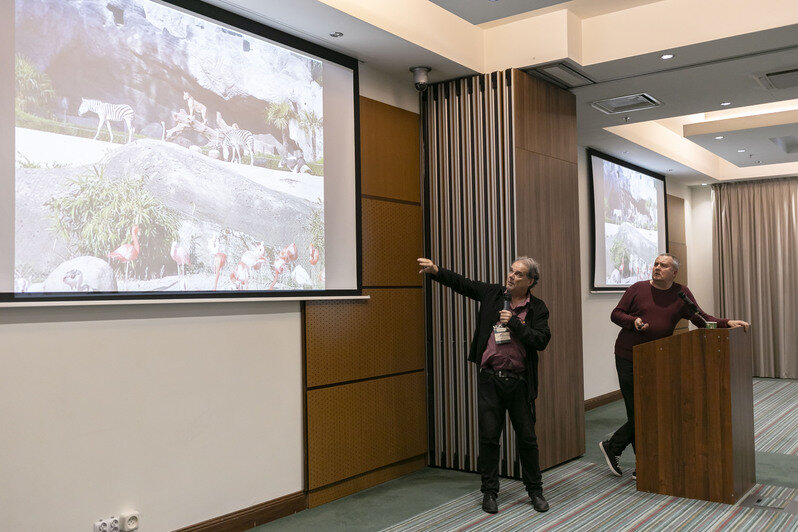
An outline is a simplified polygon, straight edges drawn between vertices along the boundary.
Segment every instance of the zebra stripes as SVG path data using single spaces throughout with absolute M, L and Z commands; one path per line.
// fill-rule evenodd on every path
M 515 254 L 514 209 L 513 199 L 514 165 L 512 142 L 511 71 L 505 71 L 432 85 L 424 94 L 422 106 L 427 178 L 425 197 L 429 219 L 427 223 L 427 255 L 437 264 L 476 280 L 501 283 Z M 428 343 L 430 465 L 476 472 L 478 450 L 476 376 L 475 365 L 467 362 L 466 358 L 476 319 L 476 303 L 435 283 L 429 283 L 427 288 L 428 316 Z M 520 472 L 516 457 L 514 431 L 505 430 L 502 440 L 500 475 L 518 476 Z
M 132 108 L 126 104 L 114 104 L 102 102 L 98 100 L 82 98 L 81 104 L 79 108 L 79 115 L 82 116 L 88 112 L 92 112 L 98 115 L 99 121 L 97 131 L 94 137 L 94 141 L 98 137 L 103 124 L 106 124 L 110 137 L 109 142 L 113 142 L 113 133 L 111 127 L 110 122 L 119 122 L 124 121 L 126 125 L 128 133 L 128 144 L 132 141 L 133 128 L 132 123 L 135 114 Z
M 232 129 L 225 134 L 222 142 L 223 156 L 226 161 L 231 154 L 232 156 L 231 162 L 236 162 L 236 158 L 240 164 L 242 155 L 248 149 L 251 155 L 250 160 L 250 165 L 254 165 L 254 136 L 250 131 L 241 129 Z

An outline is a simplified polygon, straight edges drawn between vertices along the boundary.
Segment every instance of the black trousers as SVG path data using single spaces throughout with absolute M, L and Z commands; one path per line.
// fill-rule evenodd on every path
M 481 492 L 499 493 L 499 483 L 500 438 L 505 425 L 507 411 L 517 438 L 523 481 L 528 493 L 542 493 L 542 477 L 539 464 L 539 451 L 534 427 L 535 421 L 534 405 L 527 401 L 527 382 L 518 379 L 504 378 L 480 372 L 478 378 L 478 406 L 479 450 L 478 467 L 482 481 Z
M 633 361 L 615 356 L 615 359 L 620 388 L 626 409 L 627 418 L 627 422 L 618 429 L 612 436 L 609 441 L 610 449 L 615 456 L 620 456 L 625 448 L 630 444 L 635 448 L 634 402 Z

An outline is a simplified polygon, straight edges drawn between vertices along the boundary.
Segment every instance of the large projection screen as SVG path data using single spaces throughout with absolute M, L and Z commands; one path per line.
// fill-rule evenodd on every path
M 0 186 L 2 190 L 0 217 L 0 300 L 19 301 L 343 296 L 360 294 L 358 109 L 357 61 L 202 2 L 177 0 L 14 0 L 1 4 L 1 60 L 7 75 L 0 90 Z
M 666 187 L 664 177 L 592 149 L 588 149 L 588 170 L 592 193 L 591 201 L 593 230 L 593 266 L 592 289 L 598 291 L 613 291 L 622 290 L 639 281 L 650 279 L 654 260 L 658 254 L 667 251 Z

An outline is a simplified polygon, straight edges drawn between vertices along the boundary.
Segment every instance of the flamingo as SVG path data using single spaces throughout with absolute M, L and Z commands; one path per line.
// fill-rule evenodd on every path
M 284 270 L 287 263 L 281 258 L 279 258 L 274 261 L 273 270 L 273 280 L 267 288 L 267 290 L 272 290 L 276 284 L 280 275 Z
M 260 242 L 258 245 L 250 249 L 242 254 L 241 261 L 247 264 L 252 269 L 259 270 L 263 264 L 268 264 L 268 260 L 264 257 L 265 251 L 265 246 L 264 242 Z
M 295 261 L 298 257 L 298 252 L 297 247 L 295 243 L 291 243 L 291 244 L 285 247 L 279 254 L 280 258 L 281 258 L 287 263 Z
M 171 245 L 170 255 L 177 265 L 178 276 L 185 276 L 185 265 L 190 265 L 190 255 L 187 249 L 180 245 L 174 240 Z
M 301 265 L 297 265 L 291 274 L 292 279 L 300 286 L 312 286 L 312 279 L 308 273 Z
M 316 265 L 319 259 L 320 255 L 319 250 L 311 243 L 309 246 L 310 264 L 312 265 Z
M 230 278 L 233 283 L 238 290 L 243 290 L 249 279 L 249 266 L 243 262 L 239 262 L 235 270 L 230 274 Z
M 218 235 L 210 238 L 208 243 L 209 249 L 214 258 L 214 270 L 215 274 L 213 291 L 217 291 L 218 281 L 221 270 L 224 266 L 226 264 L 227 256 L 223 251 L 222 253 Z
M 131 226 L 132 243 L 124 243 L 108 255 L 109 259 L 114 259 L 125 264 L 125 280 L 127 283 L 128 277 L 128 272 L 129 264 L 137 259 L 140 252 L 140 244 L 138 239 L 140 232 L 138 225 Z

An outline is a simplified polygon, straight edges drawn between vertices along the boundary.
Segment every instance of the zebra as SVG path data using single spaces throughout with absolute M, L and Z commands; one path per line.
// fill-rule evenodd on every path
M 237 157 L 240 164 L 242 154 L 246 153 L 247 148 L 251 154 L 250 165 L 254 165 L 254 139 L 253 135 L 250 131 L 242 129 L 232 129 L 224 135 L 222 142 L 223 155 L 224 160 L 228 160 L 228 156 L 231 155 L 231 162 L 235 162 Z
M 99 123 L 97 131 L 93 139 L 96 140 L 103 125 L 106 124 L 110 137 L 110 142 L 113 142 L 113 134 L 110 123 L 112 121 L 124 121 L 128 131 L 128 144 L 132 141 L 133 128 L 132 121 L 135 115 L 133 110 L 128 104 L 115 104 L 105 103 L 98 100 L 83 98 L 78 112 L 81 117 L 88 112 L 92 112 L 98 115 L 99 119 Z

